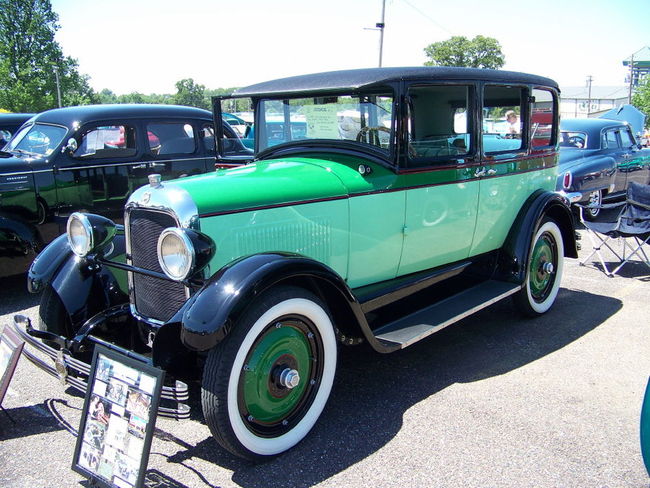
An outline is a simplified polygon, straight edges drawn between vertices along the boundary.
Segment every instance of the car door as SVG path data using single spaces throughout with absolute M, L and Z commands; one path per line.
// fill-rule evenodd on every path
M 609 195 L 623 193 L 626 188 L 627 174 L 625 152 L 622 148 L 620 134 L 618 128 L 610 128 L 605 131 L 603 135 L 603 143 L 602 141 L 603 152 L 613 159 L 616 167 L 616 171 L 613 179 L 614 183 L 614 187 L 610 190 Z
M 619 133 L 621 139 L 621 143 L 623 154 L 623 162 L 621 166 L 621 171 L 624 171 L 626 175 L 626 189 L 632 181 L 641 184 L 648 184 L 648 164 L 647 155 L 644 156 L 645 151 L 640 150 L 629 128 L 622 128 Z
M 204 173 L 214 168 L 214 155 L 206 154 L 202 140 L 199 136 L 201 121 L 190 119 L 155 119 L 142 121 L 144 153 L 141 164 L 133 166 L 130 176 L 130 186 L 133 190 L 147 183 L 148 174 L 156 173 L 161 175 L 163 180 L 167 180 Z
M 470 252 L 476 223 L 479 188 L 479 180 L 476 174 L 476 123 L 474 113 L 476 91 L 474 86 L 465 84 L 413 84 L 408 89 L 408 117 L 407 168 L 399 174 L 398 185 L 405 188 L 405 206 L 404 242 L 398 274 L 402 275 L 438 266 L 467 258 Z
M 59 203 L 59 215 L 64 216 L 80 210 L 103 215 L 119 220 L 122 214 L 123 206 L 130 192 L 129 181 L 129 169 L 140 154 L 136 140 L 137 129 L 133 123 L 113 120 L 85 124 L 78 132 L 76 150 L 64 152 L 56 162 L 56 186 Z

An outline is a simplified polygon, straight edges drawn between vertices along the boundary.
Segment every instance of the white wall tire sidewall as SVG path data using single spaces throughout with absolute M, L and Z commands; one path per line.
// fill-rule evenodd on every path
M 547 221 L 538 229 L 533 240 L 533 248 L 544 231 L 552 235 L 555 241 L 557 254 L 557 264 L 555 272 L 555 278 L 552 289 L 547 298 L 542 302 L 536 302 L 531 293 L 530 284 L 530 267 L 531 263 L 529 259 L 526 277 L 526 290 L 528 301 L 532 309 L 537 313 L 542 314 L 549 310 L 553 304 L 558 294 L 563 273 L 564 259 L 564 252 L 562 236 L 560 230 L 555 222 Z M 533 250 L 531 247 L 531 258 Z
M 337 343 L 332 323 L 326 312 L 317 304 L 310 300 L 301 298 L 292 298 L 277 304 L 264 313 L 253 325 L 248 332 L 238 350 L 229 377 L 227 399 L 228 416 L 234 435 L 245 448 L 258 455 L 274 455 L 286 451 L 298 443 L 306 436 L 318 419 L 327 401 L 332 388 L 337 362 Z M 268 324 L 272 323 L 279 317 L 288 314 L 297 314 L 309 318 L 316 326 L 322 337 L 324 357 L 324 366 L 321 384 L 314 400 L 306 414 L 292 430 L 276 438 L 263 438 L 257 436 L 246 427 L 240 416 L 237 401 L 237 393 L 239 380 L 244 364 L 245 359 L 256 339 Z

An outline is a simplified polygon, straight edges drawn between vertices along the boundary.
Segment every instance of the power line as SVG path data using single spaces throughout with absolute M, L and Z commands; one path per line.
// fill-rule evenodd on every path
M 437 22 L 428 15 L 412 4 L 407 0 L 401 0 L 422 16 L 431 22 L 438 27 L 452 36 L 456 35 L 455 34 Z

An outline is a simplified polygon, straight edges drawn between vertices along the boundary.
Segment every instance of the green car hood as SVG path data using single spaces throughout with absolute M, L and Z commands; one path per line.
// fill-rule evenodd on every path
M 317 201 L 346 197 L 352 192 L 372 190 L 372 185 L 364 180 L 357 170 L 349 166 L 320 159 L 302 158 L 292 158 L 283 160 L 261 161 L 239 167 L 172 181 L 174 185 L 182 188 L 189 193 L 198 208 L 199 215 L 211 215 L 249 209 L 257 209 L 298 202 Z

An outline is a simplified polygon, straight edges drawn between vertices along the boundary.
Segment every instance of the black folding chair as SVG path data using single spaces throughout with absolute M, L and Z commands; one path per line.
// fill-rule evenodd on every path
M 581 261 L 579 265 L 584 265 L 595 253 L 598 257 L 607 276 L 613 276 L 627 263 L 636 256 L 650 268 L 650 260 L 644 249 L 644 245 L 650 243 L 650 185 L 643 185 L 632 182 L 628 187 L 625 202 L 601 205 L 601 209 L 623 207 L 615 222 L 596 222 L 586 221 L 583 217 L 583 207 L 579 207 L 581 223 L 589 230 L 588 234 L 593 245 L 593 251 L 589 256 Z M 610 272 L 601 253 L 603 247 L 607 248 L 619 259 L 619 263 L 614 270 Z M 622 256 L 610 246 L 610 240 L 622 240 Z

